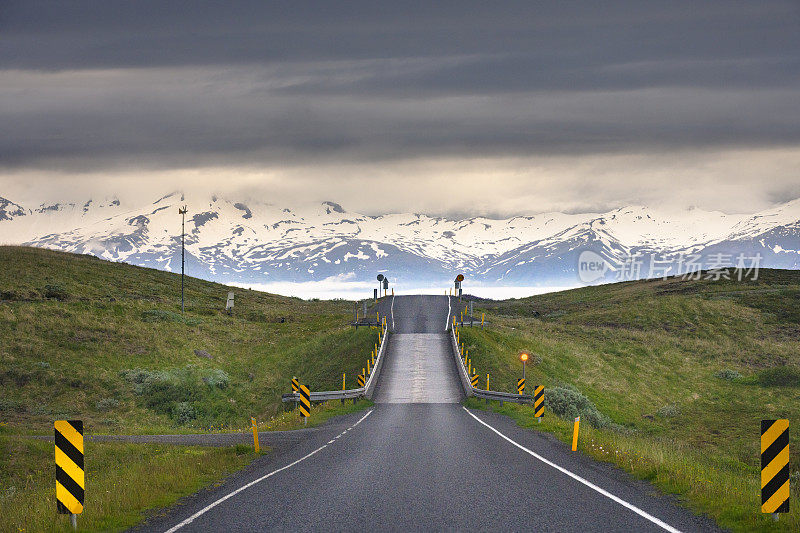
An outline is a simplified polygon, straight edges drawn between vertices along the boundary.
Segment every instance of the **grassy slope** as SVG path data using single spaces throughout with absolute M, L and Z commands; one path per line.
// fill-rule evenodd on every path
M 3 393 L 0 410 L 3 420 L 22 431 L 51 431 L 53 418 L 81 417 L 89 431 L 122 433 L 171 430 L 177 428 L 246 427 L 250 416 L 264 418 L 280 411 L 280 394 L 291 390 L 289 381 L 294 374 L 315 391 L 341 387 L 342 372 L 347 372 L 350 386 L 355 386 L 355 377 L 368 355 L 377 335 L 373 330 L 348 328 L 352 303 L 342 302 L 311 302 L 237 288 L 234 316 L 223 313 L 228 287 L 187 277 L 185 317 L 181 317 L 179 303 L 180 276 L 170 273 L 102 261 L 95 258 L 27 248 L 0 247 L 0 376 Z M 125 379 L 122 371 L 143 368 L 156 383 L 138 394 L 132 373 Z M 196 356 L 194 350 L 206 350 L 213 359 Z M 176 412 L 181 401 L 188 414 Z
M 257 416 L 260 429 L 290 429 L 299 425 L 297 412 L 282 412 L 280 393 L 291 391 L 289 381 L 294 374 L 315 391 L 341 387 L 342 371 L 347 372 L 348 386 L 355 387 L 355 379 L 376 340 L 376 332 L 367 328 L 353 329 L 347 325 L 353 304 L 345 302 L 313 302 L 228 287 L 187 277 L 185 316 L 179 315 L 180 276 L 92 258 L 30 248 L 0 247 L 0 438 L 0 531 L 66 530 L 69 522 L 55 514 L 53 444 L 19 437 L 20 433 L 51 433 L 54 418 L 82 418 L 87 433 L 181 432 L 213 429 L 234 430 L 249 427 L 249 416 Z M 256 456 L 241 447 L 221 449 L 86 442 L 87 485 L 86 508 L 79 521 L 82 530 L 121 530 L 141 520 L 148 509 L 163 507 L 246 464 Z M 362 401 L 358 407 L 330 402 L 313 410 L 310 425 L 369 404 Z M 234 316 L 223 312 L 228 289 L 237 293 Z M 139 384 L 124 377 L 124 371 L 135 369 L 150 380 Z M 195 349 L 207 351 L 213 359 L 195 356 Z M 118 486 L 132 486 L 132 490 L 118 491 Z
M 512 391 L 521 371 L 517 353 L 523 349 L 541 357 L 541 363 L 528 366 L 528 384 L 572 384 L 613 421 L 635 431 L 631 433 L 605 429 L 582 431 L 582 449 L 602 459 L 611 460 L 673 492 L 682 494 L 695 509 L 711 513 L 723 526 L 741 530 L 800 530 L 798 498 L 793 497 L 792 512 L 776 525 L 759 513 L 759 421 L 763 418 L 789 418 L 793 428 L 800 419 L 800 272 L 763 270 L 759 280 L 749 282 L 658 280 L 591 287 L 523 299 L 480 304 L 492 322 L 491 329 L 463 328 L 461 336 L 481 374 L 481 386 L 488 371 L 493 389 Z M 551 416 L 540 427 L 553 431 L 566 440 L 570 435 L 571 424 Z M 530 409 L 507 405 L 504 409 L 526 425 L 530 424 Z M 738 371 L 743 377 L 732 381 L 715 377 L 715 373 L 726 369 Z M 799 430 L 791 432 L 791 450 L 800 450 Z M 800 470 L 797 452 L 791 452 L 791 471 Z

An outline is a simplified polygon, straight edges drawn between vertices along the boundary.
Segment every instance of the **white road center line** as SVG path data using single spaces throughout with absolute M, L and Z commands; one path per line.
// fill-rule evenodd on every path
M 323 445 L 299 459 L 285 466 L 275 470 L 231 492 L 212 503 L 171 528 L 165 531 L 165 533 L 173 533 L 183 527 L 191 523 L 196 519 L 215 507 L 220 504 L 239 493 L 268 478 L 301 462 L 311 457 L 328 446 L 328 444 Z M 352 426 L 348 430 L 353 428 L 359 424 L 371 414 L 374 410 L 370 410 Z
M 671 533 L 681 533 L 679 530 L 671 526 L 633 505 L 610 493 L 587 480 L 556 464 L 548 460 L 511 439 L 490 425 L 481 420 L 466 408 L 462 406 L 467 413 L 480 423 L 488 428 L 501 437 L 540 461 L 561 472 L 632 511 L 667 531 Z

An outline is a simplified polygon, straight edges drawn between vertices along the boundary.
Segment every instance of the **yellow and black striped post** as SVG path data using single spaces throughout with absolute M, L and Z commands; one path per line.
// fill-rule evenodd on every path
M 762 504 L 761 509 L 763 513 L 789 513 L 789 508 L 790 483 L 789 478 L 789 419 L 778 419 L 778 420 L 761 420 L 761 482 Z
M 471 383 L 472 387 L 477 387 L 478 383 L 478 374 L 476 373 L 471 376 Z
M 519 378 L 517 382 L 517 386 L 518 394 L 523 394 L 524 388 L 525 390 L 525 385 L 526 381 L 525 378 Z
M 534 388 L 534 414 L 540 424 L 541 418 L 544 414 L 544 386 L 540 385 Z
M 85 475 L 84 470 L 84 451 L 83 422 L 79 420 L 58 420 L 54 424 L 56 475 L 56 493 L 57 509 L 59 513 L 72 515 L 71 519 L 73 527 L 77 526 L 74 515 L 82 513 L 84 504 Z
M 365 385 L 365 379 L 363 374 L 359 374 L 361 375 L 358 375 L 358 383 L 359 387 L 364 387 Z
M 292 391 L 296 393 L 297 392 L 299 391 L 299 382 L 296 377 L 293 377 L 291 381 L 292 389 Z
M 310 399 L 310 391 L 305 385 L 301 384 L 299 386 L 299 392 L 300 398 L 299 407 L 300 411 L 304 418 L 304 424 L 307 424 L 307 420 L 310 415 L 311 404 Z

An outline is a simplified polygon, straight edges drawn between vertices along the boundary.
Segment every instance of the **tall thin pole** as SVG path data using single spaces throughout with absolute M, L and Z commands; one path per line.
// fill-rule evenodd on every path
M 183 206 L 183 208 L 179 208 L 179 212 L 182 216 L 182 227 L 181 242 L 182 246 L 181 255 L 181 308 L 183 314 L 185 309 L 184 304 L 184 286 L 185 264 L 185 215 L 187 211 L 187 206 Z

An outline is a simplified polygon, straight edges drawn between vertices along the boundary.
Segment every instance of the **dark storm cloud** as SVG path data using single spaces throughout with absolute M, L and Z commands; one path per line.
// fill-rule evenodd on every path
M 363 161 L 444 156 L 496 156 L 666 151 L 689 147 L 754 147 L 792 145 L 800 141 L 800 9 L 796 2 L 648 2 L 637 0 L 622 3 L 588 2 L 447 3 L 305 2 L 6 2 L 0 12 L 0 164 L 9 167 L 96 169 L 111 166 L 151 168 L 176 166 L 275 163 L 292 164 L 314 158 Z

